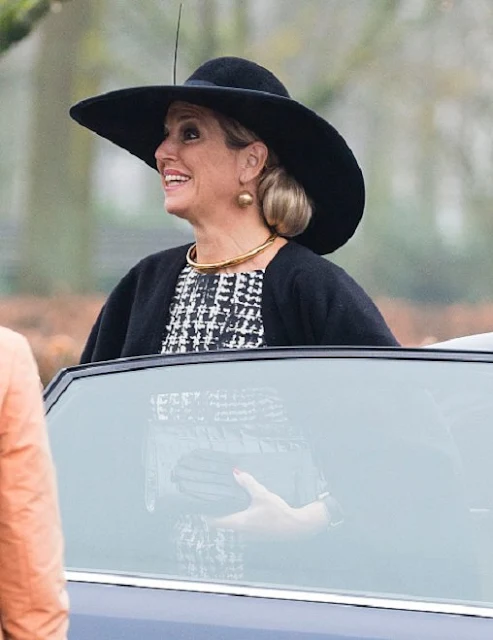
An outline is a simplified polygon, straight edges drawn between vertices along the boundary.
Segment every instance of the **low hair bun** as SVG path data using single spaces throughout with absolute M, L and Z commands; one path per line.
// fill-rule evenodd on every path
M 264 172 L 259 183 L 258 194 L 264 217 L 269 227 L 276 231 L 279 235 L 287 237 L 294 237 L 306 230 L 312 215 L 312 206 L 304 190 L 298 182 L 286 172 L 282 166 L 278 166 L 267 167 Z

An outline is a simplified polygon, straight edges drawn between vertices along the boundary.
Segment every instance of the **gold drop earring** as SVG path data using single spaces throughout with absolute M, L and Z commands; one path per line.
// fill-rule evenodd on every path
M 249 192 L 249 191 L 245 190 L 239 193 L 237 197 L 237 201 L 240 208 L 245 208 L 252 205 L 254 201 L 253 195 Z

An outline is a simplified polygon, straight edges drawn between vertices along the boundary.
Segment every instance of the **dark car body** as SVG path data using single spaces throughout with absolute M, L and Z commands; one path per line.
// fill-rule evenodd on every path
M 493 637 L 493 475 L 492 456 L 493 358 L 489 353 L 435 350 L 299 348 L 227 352 L 134 358 L 72 368 L 62 372 L 46 391 L 47 416 L 58 477 L 65 538 L 71 609 L 71 639 L 238 638 L 426 639 L 448 638 L 473 640 Z M 235 463 L 296 509 L 318 499 L 328 488 L 343 508 L 343 524 L 301 539 L 253 539 L 209 526 L 216 516 L 248 509 L 248 499 L 239 493 L 228 468 Z

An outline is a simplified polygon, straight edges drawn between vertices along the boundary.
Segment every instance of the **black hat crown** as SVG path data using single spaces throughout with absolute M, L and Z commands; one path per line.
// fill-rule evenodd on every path
M 204 62 L 186 81 L 184 85 L 213 85 L 228 88 L 244 89 L 263 92 L 289 98 L 290 96 L 285 86 L 270 71 L 255 63 L 241 58 L 233 57 L 221 57 Z

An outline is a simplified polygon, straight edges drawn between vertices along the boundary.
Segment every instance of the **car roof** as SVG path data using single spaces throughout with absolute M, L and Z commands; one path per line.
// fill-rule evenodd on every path
M 487 332 L 485 333 L 464 336 L 428 345 L 427 344 L 426 348 L 452 349 L 486 351 L 493 351 L 493 332 Z

